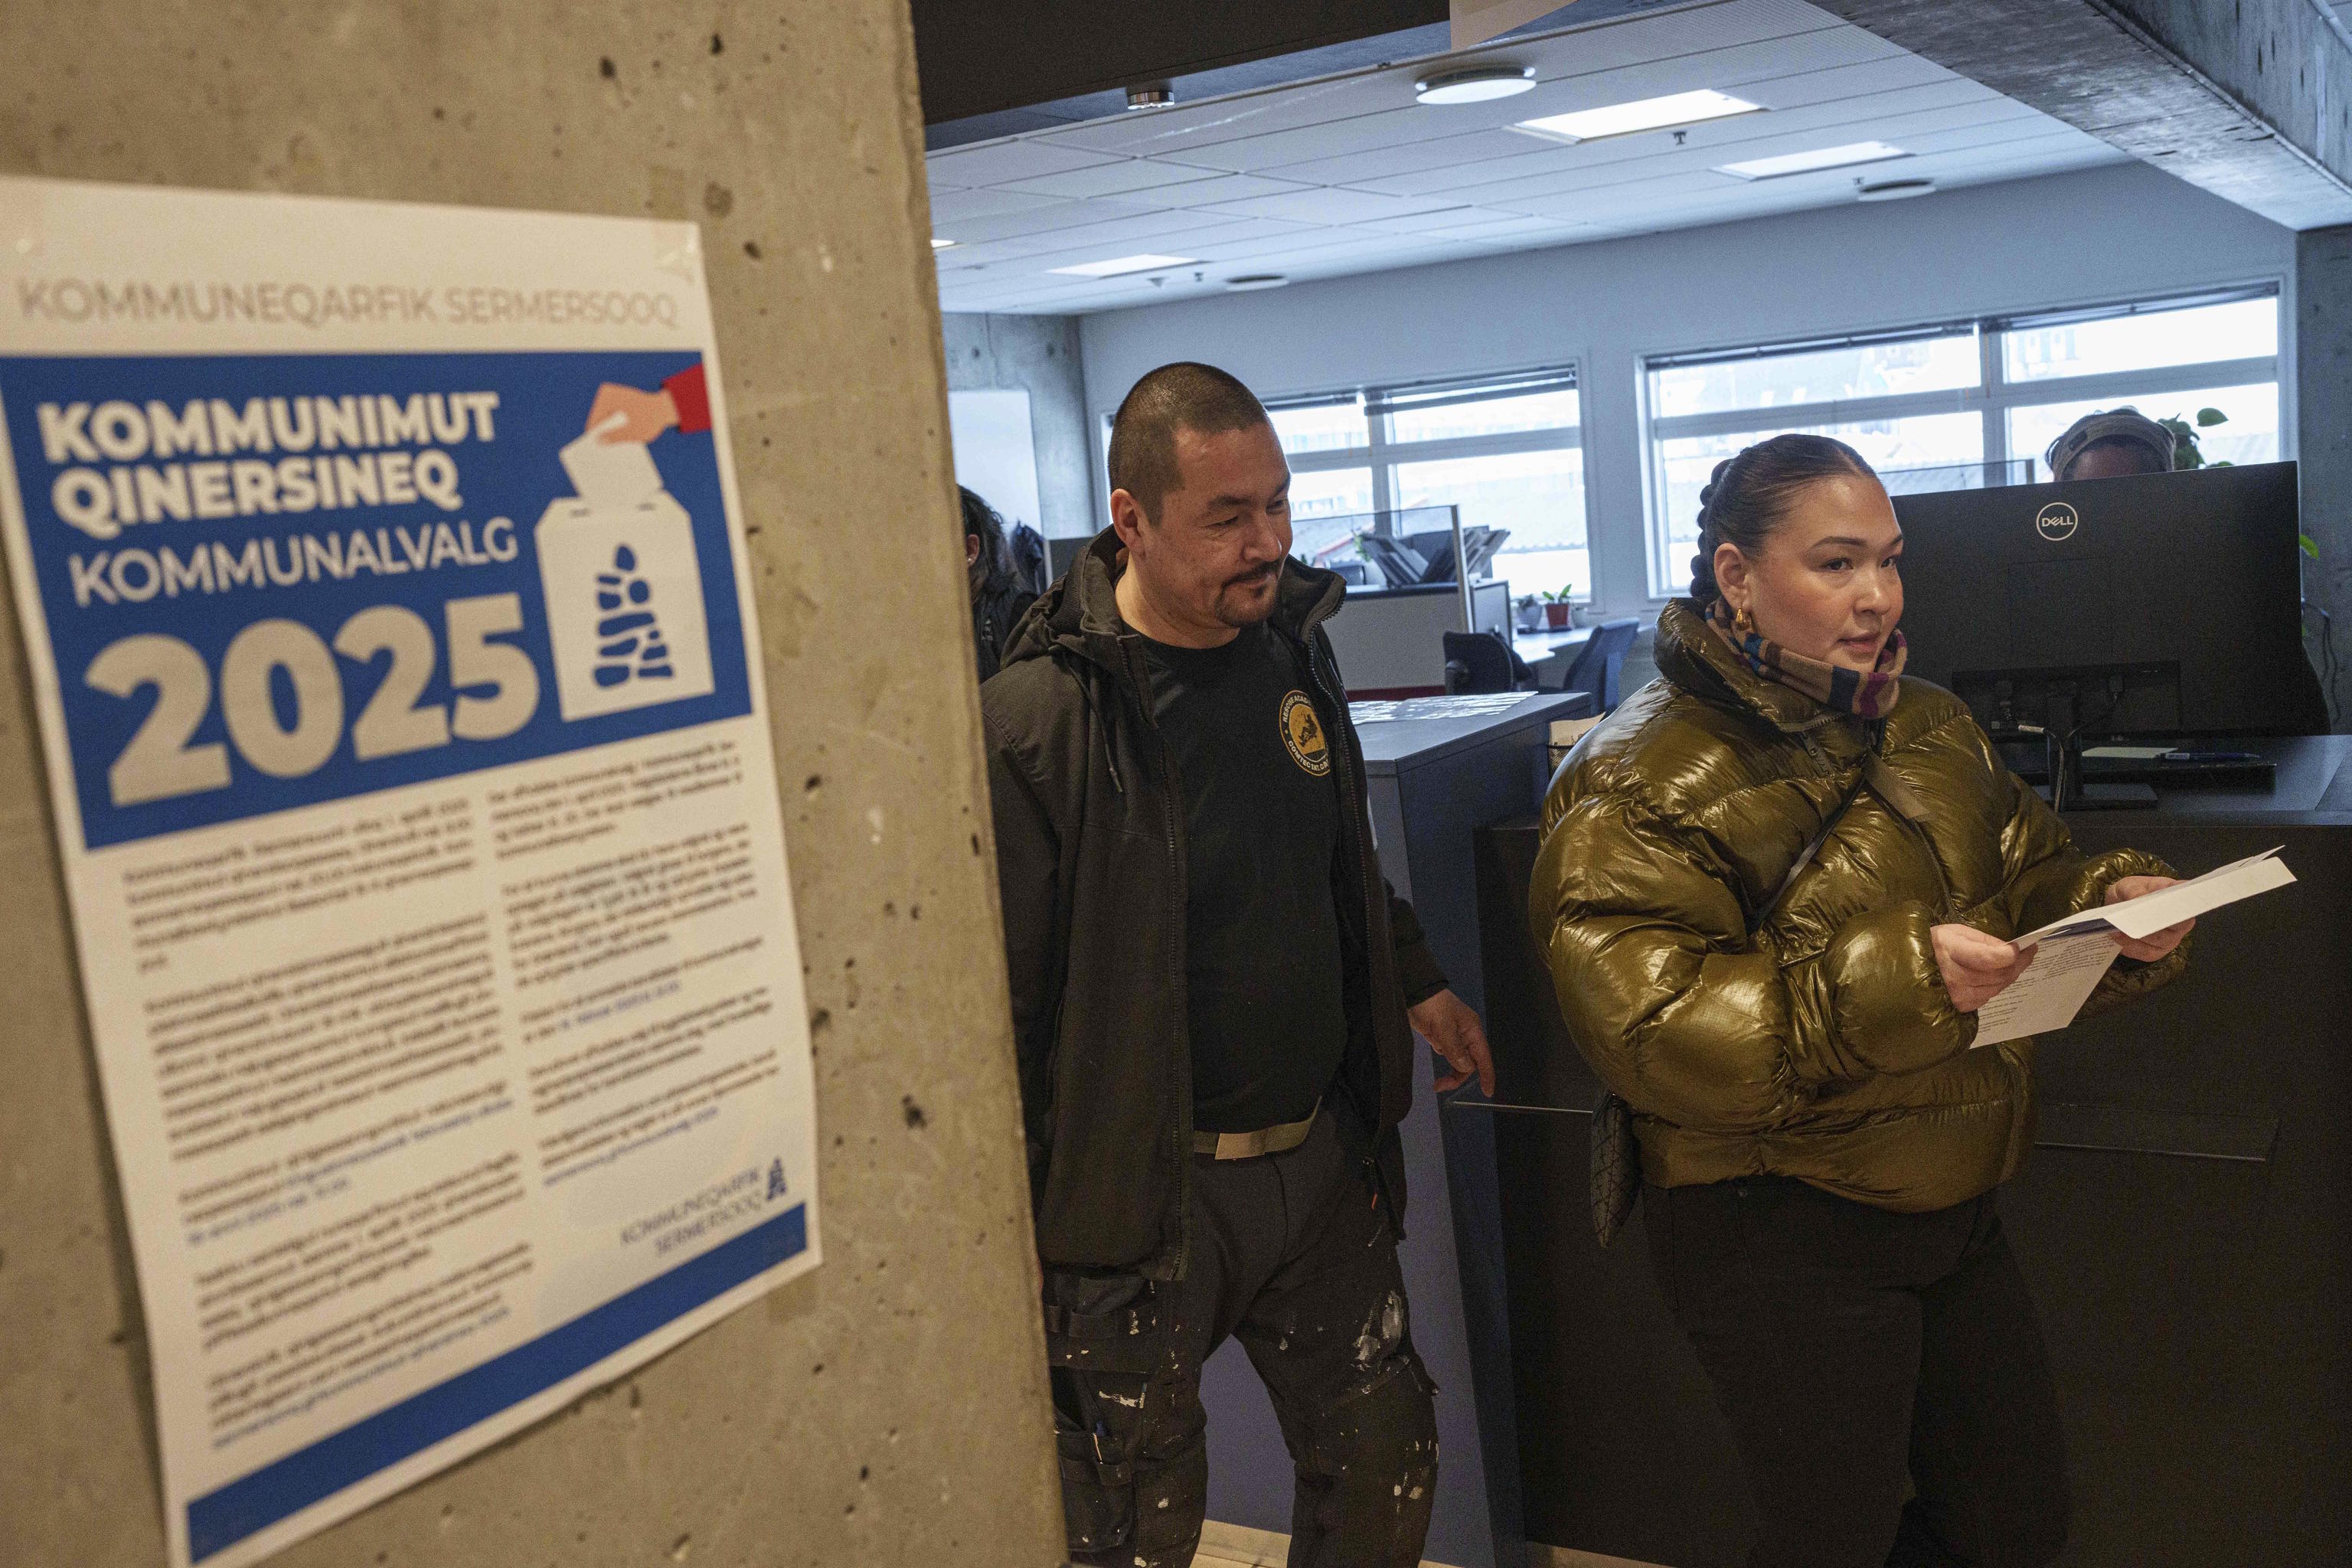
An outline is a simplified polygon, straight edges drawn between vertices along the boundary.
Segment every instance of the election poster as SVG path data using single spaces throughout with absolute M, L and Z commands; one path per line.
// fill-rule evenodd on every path
M 810 1047 L 751 579 L 697 230 L 688 224 L 2 179 L 0 206 L 0 527 L 31 675 L 89 1016 L 152 1352 L 166 1531 L 174 1568 L 252 1562 L 522 1427 L 819 1262 Z

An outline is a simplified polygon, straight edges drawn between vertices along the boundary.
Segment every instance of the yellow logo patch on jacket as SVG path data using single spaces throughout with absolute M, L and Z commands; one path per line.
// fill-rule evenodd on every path
M 1294 689 L 1283 699 L 1278 714 L 1284 742 L 1294 761 L 1307 773 L 1319 777 L 1328 774 L 1331 763 L 1328 741 L 1313 704 L 1305 693 Z

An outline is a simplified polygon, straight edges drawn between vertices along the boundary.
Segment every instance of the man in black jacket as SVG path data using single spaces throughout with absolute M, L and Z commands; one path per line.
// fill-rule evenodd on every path
M 1416 1027 L 1453 1065 L 1437 1088 L 1492 1075 L 1476 1016 L 1445 987 L 1409 907 L 1390 894 L 1374 860 L 1361 757 L 1323 623 L 1344 597 L 1340 579 L 1289 558 L 1288 469 L 1265 410 L 1239 381 L 1203 364 L 1173 364 L 1143 377 L 1118 410 L 1109 452 L 1113 523 L 1026 615 L 982 705 L 1068 1535 L 1077 1563 L 1177 1568 L 1192 1561 L 1205 1509 L 1206 1456 L 1201 1364 L 1227 1334 L 1238 1336 L 1269 1389 L 1296 1466 L 1292 1568 L 1409 1568 L 1419 1562 L 1436 1474 L 1433 1387 L 1412 1348 L 1396 1251 L 1405 1195 L 1398 1126 L 1410 1103 Z

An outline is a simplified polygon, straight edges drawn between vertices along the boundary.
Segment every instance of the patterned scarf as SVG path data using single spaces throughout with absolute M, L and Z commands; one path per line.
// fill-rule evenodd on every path
M 1882 720 L 1891 712 L 1900 693 L 1898 679 L 1906 659 L 1906 643 L 1899 630 L 1891 634 L 1876 658 L 1874 669 L 1867 673 L 1801 656 L 1752 632 L 1742 634 L 1735 627 L 1727 603 L 1717 597 L 1709 613 L 1709 624 L 1754 674 L 1796 690 L 1825 705 L 1865 720 Z

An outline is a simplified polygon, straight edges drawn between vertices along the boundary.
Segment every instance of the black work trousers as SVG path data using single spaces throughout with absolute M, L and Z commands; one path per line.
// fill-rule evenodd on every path
M 1199 1395 L 1202 1363 L 1229 1335 L 1238 1337 L 1268 1389 L 1295 1469 L 1290 1568 L 1415 1568 L 1431 1519 L 1437 1459 L 1433 1386 L 1412 1344 L 1392 1226 L 1360 1163 L 1344 1152 L 1327 1109 L 1303 1144 L 1281 1153 L 1223 1162 L 1195 1155 L 1190 1262 L 1183 1279 L 1156 1284 L 1136 1277 L 1047 1270 L 1045 1310 L 1066 1514 L 1073 1562 L 1128 1568 L 1183 1568 L 1193 1560 L 1206 1509 L 1206 1415 Z
M 2068 1508 L 2063 1449 L 2054 1387 L 2033 1306 L 2006 1242 L 1992 1194 L 1936 1213 L 1901 1215 L 1847 1200 L 1790 1178 L 1767 1177 L 1645 1191 L 1644 1215 L 1657 1281 L 1711 1380 L 1738 1446 L 1764 1528 L 1749 1568 L 1868 1568 L 1937 1564 L 2040 1568 L 2065 1544 Z

